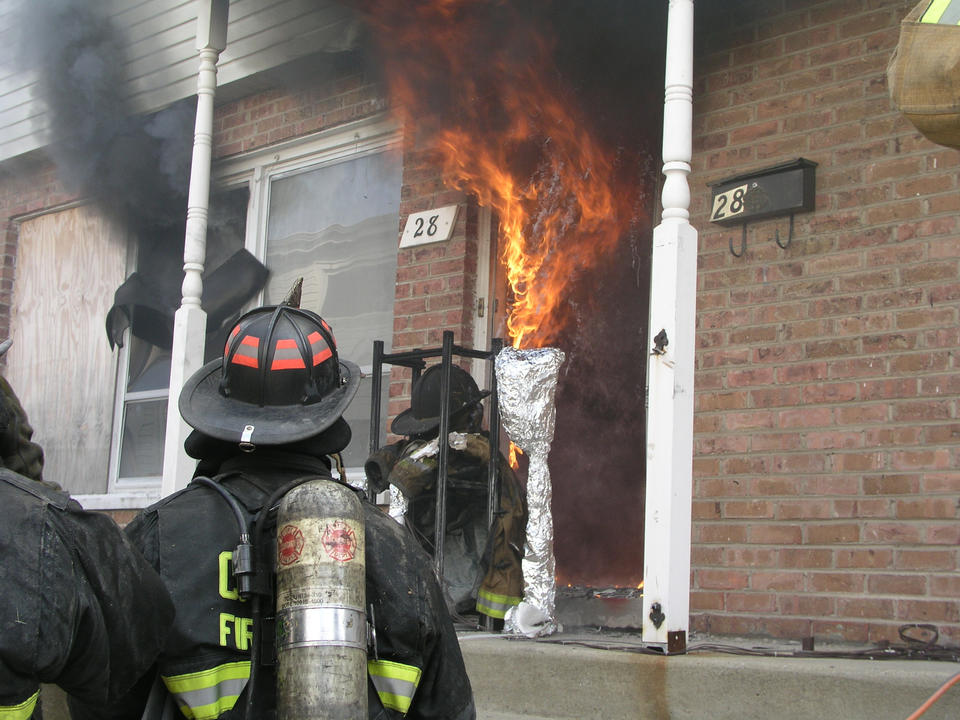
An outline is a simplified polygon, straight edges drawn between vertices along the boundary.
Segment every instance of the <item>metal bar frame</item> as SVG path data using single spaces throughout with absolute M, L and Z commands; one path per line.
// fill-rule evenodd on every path
M 488 425 L 490 449 L 487 478 L 488 503 L 487 507 L 488 527 L 491 527 L 500 510 L 500 486 L 498 473 L 500 424 L 498 395 L 494 361 L 503 346 L 502 338 L 493 338 L 490 350 L 485 351 L 462 347 L 454 343 L 454 333 L 448 330 L 443 332 L 441 347 L 422 349 L 393 353 L 385 353 L 383 340 L 374 340 L 372 371 L 372 386 L 369 455 L 379 450 L 379 432 L 382 419 L 380 400 L 382 389 L 382 369 L 384 364 L 396 365 L 411 368 L 413 375 L 411 382 L 415 383 L 426 366 L 426 359 L 439 357 L 441 361 L 441 409 L 439 437 L 446 438 L 449 433 L 449 399 L 453 356 L 487 360 L 489 367 L 488 381 L 491 392 L 488 405 L 489 415 Z M 438 577 L 442 578 L 444 565 L 444 529 L 446 525 L 446 505 L 449 445 L 442 441 L 439 445 L 438 472 L 436 496 L 434 566 Z

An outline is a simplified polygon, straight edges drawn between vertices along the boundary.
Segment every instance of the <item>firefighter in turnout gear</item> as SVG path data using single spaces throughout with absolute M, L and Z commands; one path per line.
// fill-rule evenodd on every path
M 523 594 L 522 558 L 526 524 L 526 501 L 522 487 L 506 459 L 501 454 L 496 461 L 500 484 L 499 511 L 489 528 L 487 513 L 487 480 L 490 451 L 489 435 L 481 430 L 483 411 L 481 402 L 490 392 L 481 392 L 471 375 L 456 365 L 451 366 L 449 409 L 450 423 L 447 490 L 447 526 L 444 541 L 444 588 L 449 608 L 456 614 L 477 612 L 501 621 L 508 608 L 521 602 Z M 378 492 L 392 484 L 410 504 L 403 518 L 429 553 L 433 551 L 435 530 L 435 497 L 438 472 L 441 365 L 433 365 L 422 374 L 412 388 L 410 408 L 397 415 L 390 428 L 394 434 L 408 436 L 403 440 L 383 447 L 368 458 L 365 468 L 368 480 Z
M 229 337 L 223 357 L 204 366 L 186 382 L 179 401 L 181 415 L 194 429 L 184 447 L 198 462 L 197 474 L 189 486 L 146 509 L 128 526 L 129 535 L 159 571 L 176 605 L 176 622 L 158 664 L 158 678 L 148 698 L 137 698 L 147 708 L 144 718 L 188 717 L 199 720 L 228 719 L 266 720 L 276 717 L 285 680 L 274 663 L 280 649 L 280 611 L 273 629 L 275 571 L 299 558 L 308 529 L 306 520 L 284 537 L 276 532 L 277 506 L 319 477 L 332 483 L 331 458 L 347 446 L 352 432 L 342 416 L 357 391 L 361 374 L 355 363 L 339 358 L 332 329 L 320 316 L 287 303 L 253 309 L 238 320 Z M 363 497 L 361 516 L 365 522 L 366 620 L 372 626 L 359 681 L 370 718 L 469 720 L 475 718 L 473 699 L 458 643 L 429 559 L 408 532 Z M 327 549 L 338 561 L 349 562 L 358 546 L 331 542 Z M 339 537 L 345 543 L 353 537 L 344 531 Z
M 156 660 L 173 617 L 173 606 L 156 572 L 149 566 L 112 519 L 101 513 L 85 512 L 78 503 L 52 484 L 42 481 L 43 451 L 31 439 L 32 431 L 17 397 L 5 379 L 0 378 L 0 649 L 0 719 L 9 720 L 41 719 L 40 683 L 54 684 L 93 707 L 104 707 L 125 694 Z M 7 340 L 0 348 L 0 356 L 10 344 Z

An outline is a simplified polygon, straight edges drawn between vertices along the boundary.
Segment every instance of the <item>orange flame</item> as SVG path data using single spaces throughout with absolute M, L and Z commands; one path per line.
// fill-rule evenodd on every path
M 435 0 L 416 4 L 402 0 L 368 0 L 362 3 L 383 53 L 392 105 L 415 127 L 426 130 L 440 156 L 445 184 L 476 196 L 479 205 L 490 207 L 499 219 L 500 253 L 511 295 L 506 325 L 513 347 L 541 347 L 556 341 L 560 330 L 574 318 L 565 302 L 564 288 L 581 271 L 616 246 L 631 220 L 630 193 L 616 191 L 616 156 L 591 134 L 589 121 L 555 73 L 551 44 L 506 3 L 486 0 Z M 483 28 L 493 28 L 497 31 L 484 35 Z
M 512 441 L 510 442 L 508 460 L 510 467 L 515 470 L 519 468 L 518 455 L 522 455 L 523 451 Z

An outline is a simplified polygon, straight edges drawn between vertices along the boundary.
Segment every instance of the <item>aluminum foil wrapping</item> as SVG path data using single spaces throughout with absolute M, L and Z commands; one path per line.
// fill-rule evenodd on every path
M 566 355 L 556 347 L 522 350 L 506 347 L 498 355 L 495 362 L 501 419 L 511 441 L 527 454 L 529 461 L 527 485 L 528 518 L 522 567 L 524 580 L 524 600 L 508 611 L 505 618 L 505 632 L 532 637 L 544 636 L 562 629 L 556 619 L 555 559 L 553 549 L 552 488 L 547 460 L 554 433 L 556 412 L 554 399 L 558 373 Z

